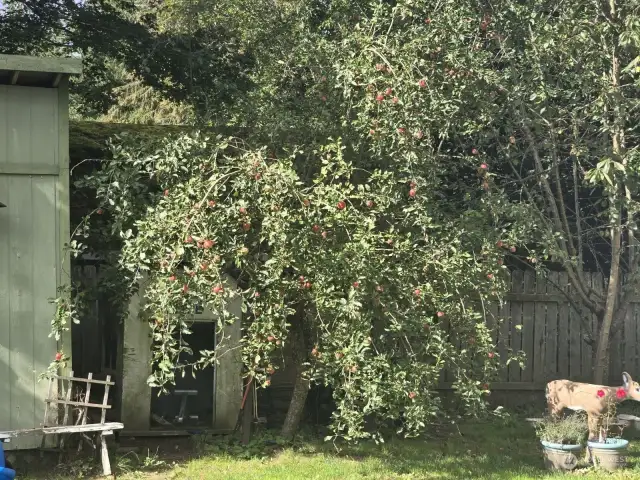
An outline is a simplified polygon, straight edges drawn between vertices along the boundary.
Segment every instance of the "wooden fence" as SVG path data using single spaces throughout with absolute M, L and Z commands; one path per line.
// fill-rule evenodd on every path
M 541 390 L 549 380 L 564 378 L 580 381 L 590 381 L 592 377 L 593 360 L 595 344 L 591 345 L 588 341 L 597 330 L 596 317 L 590 314 L 583 318 L 566 297 L 578 299 L 569 282 L 567 274 L 563 272 L 550 272 L 548 280 L 530 271 L 513 270 L 511 274 L 511 288 L 504 304 L 491 306 L 488 313 L 488 323 L 493 333 L 493 337 L 502 358 L 506 357 L 509 349 L 525 352 L 526 358 L 524 370 L 515 361 L 501 370 L 500 381 L 491 387 L 496 390 Z M 633 376 L 640 376 L 640 300 L 634 299 L 623 322 L 613 325 L 614 333 L 611 338 L 609 370 L 609 384 L 621 384 L 621 371 L 627 371 Z M 604 281 L 602 275 L 597 273 L 586 273 L 585 277 L 589 286 L 598 291 L 604 291 Z

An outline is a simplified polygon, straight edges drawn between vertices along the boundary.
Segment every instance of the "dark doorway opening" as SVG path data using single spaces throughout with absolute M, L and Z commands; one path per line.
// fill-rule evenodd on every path
M 214 366 L 210 366 L 195 371 L 189 366 L 184 372 L 184 376 L 176 374 L 176 384 L 166 394 L 158 395 L 160 389 L 154 388 L 152 392 L 151 409 L 152 416 L 151 425 L 155 428 L 181 428 L 197 426 L 208 428 L 212 427 L 214 416 Z M 213 350 L 215 343 L 215 322 L 198 322 L 191 326 L 192 334 L 185 339 L 193 351 L 193 355 L 181 354 L 180 362 L 191 363 L 200 356 L 200 350 Z

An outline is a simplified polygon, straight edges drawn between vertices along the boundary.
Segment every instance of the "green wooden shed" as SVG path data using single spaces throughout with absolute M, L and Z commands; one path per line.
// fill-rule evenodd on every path
M 0 54 L 0 202 L 5 206 L 0 209 L 0 430 L 13 430 L 39 427 L 43 420 L 48 382 L 38 382 L 38 377 L 52 361 L 58 348 L 54 339 L 49 337 L 54 308 L 49 300 L 56 296 L 57 286 L 68 283 L 69 259 L 64 252 L 64 245 L 69 240 L 69 193 L 68 88 L 69 76 L 82 73 L 81 59 L 67 58 L 41 58 Z M 34 448 L 39 446 L 41 438 L 26 436 L 12 440 L 12 448 Z M 68 338 L 64 345 L 72 344 Z

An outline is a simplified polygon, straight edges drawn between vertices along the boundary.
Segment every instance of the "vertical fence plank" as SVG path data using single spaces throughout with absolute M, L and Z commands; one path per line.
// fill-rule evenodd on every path
M 581 380 L 582 372 L 582 362 L 581 351 L 582 343 L 581 334 L 582 330 L 580 314 L 582 313 L 577 311 L 572 304 L 569 308 L 569 378 L 576 381 Z M 576 298 L 576 294 L 574 286 L 569 283 L 568 288 L 569 297 Z
M 535 302 L 535 309 L 533 359 L 533 382 L 543 382 L 545 378 L 544 367 L 546 345 L 545 344 L 546 320 L 546 302 Z M 536 276 L 536 294 L 546 294 L 546 279 L 540 274 Z
M 633 302 L 630 307 L 633 314 L 634 336 L 636 342 L 640 342 L 640 312 L 639 303 Z M 640 349 L 636 347 L 636 354 L 634 359 L 633 370 L 634 372 L 638 372 L 640 369 Z
M 535 306 L 534 302 L 522 302 L 522 349 L 525 353 L 526 359 L 525 367 L 521 374 L 521 381 L 526 382 L 533 382 L 533 376 L 534 348 L 533 346 L 534 336 L 534 320 Z M 524 273 L 524 293 L 529 294 L 535 294 L 535 277 L 534 272 L 527 269 Z
M 558 350 L 558 303 L 552 301 L 547 304 L 546 326 L 545 345 L 544 374 L 544 380 L 546 381 L 558 378 L 558 364 L 557 360 Z M 559 282 L 559 276 L 558 272 L 549 272 L 548 276 L 549 280 L 546 286 L 547 294 L 552 295 L 559 295 L 560 293 L 557 286 Z
M 506 306 L 510 308 L 511 326 L 511 348 L 515 354 L 522 349 L 522 303 L 518 301 L 511 301 Z M 522 270 L 516 270 L 512 272 L 511 287 L 511 292 L 516 293 L 524 293 L 524 276 Z M 520 366 L 517 362 L 512 362 L 508 367 L 508 381 L 513 382 L 517 382 L 521 381 L 522 370 Z
M 569 354 L 570 350 L 569 337 L 569 303 L 566 299 L 558 305 L 558 369 L 558 378 L 569 378 Z M 558 277 L 558 283 L 560 291 L 567 292 L 568 284 L 568 276 L 566 272 L 559 272 Z
M 442 335 L 446 338 L 448 343 L 450 336 L 450 322 L 447 316 L 445 314 L 444 321 L 440 321 Z M 449 367 L 440 371 L 440 383 L 448 383 L 452 382 L 453 376 Z
M 634 310 L 634 305 L 632 302 L 628 307 L 624 321 L 624 331 L 620 341 L 624 346 L 624 353 L 623 370 L 629 372 L 636 372 L 635 368 L 636 364 L 635 360 L 637 355 L 637 345 Z M 612 354 L 615 349 L 615 345 L 613 343 L 611 348 Z
M 498 340 L 497 345 L 499 354 L 501 359 L 506 359 L 508 353 L 510 320 L 509 317 L 509 304 L 501 305 L 497 303 L 491 305 L 491 312 L 495 315 L 498 332 Z M 508 370 L 506 366 L 502 366 L 499 373 L 499 379 L 502 383 L 508 381 Z

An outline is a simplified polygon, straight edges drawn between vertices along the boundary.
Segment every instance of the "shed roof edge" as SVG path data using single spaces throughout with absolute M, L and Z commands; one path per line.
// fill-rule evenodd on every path
M 39 57 L 16 55 L 8 55 L 0 54 L 0 70 L 11 71 L 33 72 L 54 73 L 73 75 L 78 75 L 82 73 L 82 60 L 78 58 L 60 57 Z

